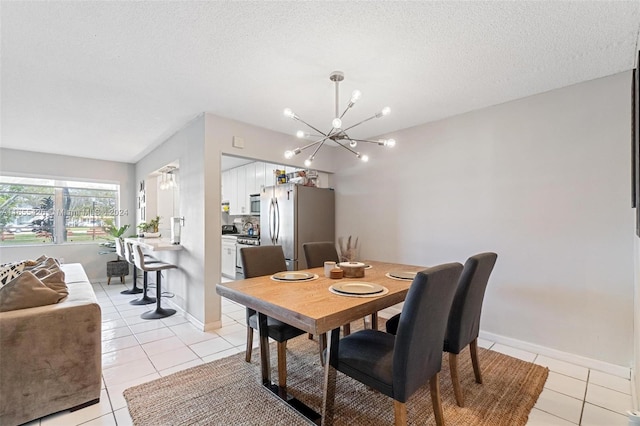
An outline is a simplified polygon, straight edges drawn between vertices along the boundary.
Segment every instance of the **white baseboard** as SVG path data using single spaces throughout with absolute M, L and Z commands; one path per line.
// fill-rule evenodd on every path
M 162 299 L 167 301 L 171 306 L 186 317 L 188 321 L 201 331 L 208 331 L 222 327 L 221 321 L 217 321 L 205 324 L 203 323 L 176 304 L 170 299 Z
M 565 352 L 535 344 L 481 330 L 479 334 L 480 338 L 497 343 L 506 345 L 533 353 L 556 359 L 610 374 L 627 379 L 631 379 L 631 368 L 617 365 L 594 359 L 588 358 L 583 356 Z

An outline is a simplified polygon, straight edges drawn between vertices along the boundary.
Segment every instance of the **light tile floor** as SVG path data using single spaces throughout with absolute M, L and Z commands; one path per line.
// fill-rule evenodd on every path
M 103 382 L 100 403 L 72 413 L 67 411 L 51 415 L 28 423 L 28 425 L 57 426 L 85 425 L 89 426 L 132 425 L 122 392 L 129 387 L 144 383 L 178 371 L 244 351 L 245 335 L 245 307 L 222 298 L 222 328 L 214 331 L 202 332 L 192 325 L 180 314 L 161 320 L 142 320 L 139 315 L 155 306 L 141 307 L 128 304 L 135 296 L 119 294 L 125 288 L 119 284 L 108 285 L 96 282 L 93 286 L 102 309 Z M 591 426 L 627 426 L 628 422 L 625 412 L 632 408 L 630 381 L 583 367 L 480 339 L 480 346 L 547 367 L 551 370 L 545 387 L 529 417 L 528 426 L 578 425 Z

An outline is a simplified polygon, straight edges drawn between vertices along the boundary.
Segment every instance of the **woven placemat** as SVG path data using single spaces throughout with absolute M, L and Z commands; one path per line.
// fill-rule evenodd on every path
M 251 364 L 245 362 L 243 353 L 195 367 L 125 390 L 124 394 L 134 425 L 303 425 L 308 423 L 289 407 L 260 385 L 259 352 L 255 350 Z M 478 348 L 484 384 L 476 384 L 468 350 L 459 355 L 459 371 L 465 398 L 465 408 L 456 406 L 448 368 L 448 355 L 444 353 L 440 380 L 445 422 L 450 425 L 467 425 L 508 426 L 525 425 L 530 411 L 542 391 L 549 369 L 492 351 Z M 393 400 L 338 372 L 334 425 L 390 425 L 394 423 Z M 323 369 L 320 364 L 317 343 L 304 335 L 287 342 L 288 388 L 290 393 L 319 412 L 321 407 Z M 435 425 L 428 384 L 413 395 L 407 403 L 408 424 Z M 275 351 L 272 347 L 272 366 L 277 366 Z M 275 367 L 271 377 L 277 378 Z

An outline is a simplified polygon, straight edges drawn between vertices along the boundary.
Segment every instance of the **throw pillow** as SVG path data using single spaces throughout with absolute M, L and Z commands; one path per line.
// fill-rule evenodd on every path
M 51 289 L 57 292 L 60 296 L 58 302 L 69 295 L 68 288 L 65 282 L 65 276 L 64 272 L 58 269 L 58 270 L 51 271 L 51 273 L 39 279 L 45 285 Z
M 0 288 L 5 285 L 18 276 L 22 273 L 25 267 L 25 261 L 19 262 L 7 263 L 0 266 Z
M 55 272 L 60 271 L 61 271 L 59 267 L 56 265 L 57 266 L 45 267 L 39 267 L 31 269 L 27 269 L 39 278 L 42 278 Z
M 53 304 L 57 303 L 65 297 L 45 285 L 29 271 L 25 271 L 10 282 L 0 288 L 0 312 L 4 312 L 9 311 Z
M 49 268 L 55 266 L 59 266 L 58 262 L 55 258 L 47 257 L 43 255 L 34 261 L 25 267 L 25 270 L 31 270 L 39 268 Z

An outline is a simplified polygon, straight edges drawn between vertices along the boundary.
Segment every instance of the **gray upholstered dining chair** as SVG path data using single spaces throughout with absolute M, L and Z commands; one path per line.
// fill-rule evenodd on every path
M 394 399 L 395 425 L 406 425 L 406 401 L 428 381 L 430 385 L 432 403 L 437 426 L 444 425 L 444 421 L 440 395 L 439 377 L 442 361 L 442 342 L 444 338 L 449 313 L 462 267 L 460 263 L 450 263 L 429 268 L 417 274 L 409 289 L 395 335 L 376 330 L 365 330 L 356 332 L 342 339 L 337 339 L 332 332 L 327 374 L 323 406 L 327 407 L 325 414 L 330 420 L 335 394 L 335 384 L 336 374 L 332 367 Z
M 240 252 L 244 275 L 246 279 L 255 277 L 269 275 L 287 270 L 284 254 L 281 246 L 258 246 L 241 248 Z M 275 319 L 267 316 L 267 331 L 269 337 L 277 342 L 278 370 L 279 387 L 286 387 L 287 372 L 286 367 L 286 343 L 290 339 L 306 333 L 304 331 Z M 253 341 L 253 330 L 258 328 L 258 313 L 254 310 L 246 307 L 247 336 L 245 356 L 246 363 L 251 361 Z
M 497 253 L 488 252 L 475 255 L 467 260 L 459 280 L 449 316 L 447 326 L 447 331 L 444 339 L 443 350 L 449 353 L 449 363 L 452 381 L 456 402 L 460 407 L 464 407 L 464 398 L 460 383 L 458 369 L 458 355 L 468 345 L 470 349 L 471 358 L 476 382 L 482 384 L 482 379 L 477 350 L 477 340 L 479 333 L 479 325 L 483 300 L 488 281 L 497 259 Z M 398 325 L 398 321 L 402 314 L 390 318 L 386 325 L 388 332 L 395 334 Z
M 337 263 L 339 262 L 339 257 L 334 243 L 330 241 L 323 242 L 311 242 L 302 244 L 308 269 L 323 266 L 325 261 L 333 261 Z

